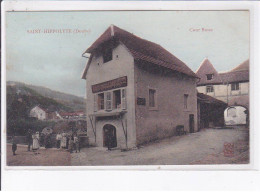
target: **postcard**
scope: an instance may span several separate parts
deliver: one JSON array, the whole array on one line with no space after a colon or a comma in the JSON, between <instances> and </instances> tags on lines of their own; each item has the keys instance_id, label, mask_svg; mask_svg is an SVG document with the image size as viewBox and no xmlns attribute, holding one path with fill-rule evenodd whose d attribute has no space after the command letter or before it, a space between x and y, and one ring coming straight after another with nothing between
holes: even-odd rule
<instances>
[{"instance_id":1,"label":"postcard","mask_svg":"<svg viewBox=\"0 0 260 194\"><path fill-rule=\"evenodd\" d=\"M48 177L49 187L56 187L55 182L59 182L67 188L74 188L78 184L68 184L64 175L72 171L82 178L84 173L91 174L93 169L100 173L104 170L138 170L251 170L256 168L256 149L257 133L254 126L254 116L255 108L253 99L255 82L254 72L259 68L255 65L257 59L255 38L258 27L253 21L257 12L253 3L243 2L239 4L227 3L199 3L149 2L136 2L131 5L126 2L56 2L52 5L48 2L4 2L2 9L2 104L2 166L5 176L4 182L6 186L15 177L39 176L38 181L32 180L36 184L43 185L41 181ZM93 186L100 176L84 176L84 180ZM109 177L116 177L117 172L109 173L102 177L106 179L109 188L112 184ZM26 188L27 184L17 181L17 188ZM235 186L245 177L241 176L231 185ZM219 180L225 182L231 174ZM151 188L156 188L157 184L150 184ZM165 184L173 181L166 178ZM182 178L182 172L175 172ZM204 180L202 176L195 181Z\"/></svg>"},{"instance_id":2,"label":"postcard","mask_svg":"<svg viewBox=\"0 0 260 194\"><path fill-rule=\"evenodd\" d=\"M250 75L250 23L248 10L202 10L166 10L162 11L154 10L129 10L121 11L107 10L85 11L7 11L5 16L6 24L6 166L95 166L170 165L250 164L249 138L250 126Z\"/></svg>"}]
</instances>

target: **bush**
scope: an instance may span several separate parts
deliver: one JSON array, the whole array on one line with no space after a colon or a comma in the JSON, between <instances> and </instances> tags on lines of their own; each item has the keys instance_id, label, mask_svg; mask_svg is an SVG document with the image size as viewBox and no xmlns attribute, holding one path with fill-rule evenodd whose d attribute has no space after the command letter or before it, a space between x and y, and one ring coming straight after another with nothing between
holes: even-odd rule
<instances>
[{"instance_id":1,"label":"bush","mask_svg":"<svg viewBox=\"0 0 260 194\"><path fill-rule=\"evenodd\" d=\"M38 131L42 131L42 129L46 127L50 127L52 128L55 124L55 122L51 121L45 121L29 119L25 119L21 118L22 119L10 120L12 119L7 119L7 135L25 135L27 134L27 130L30 129L34 132Z\"/></svg>"}]
</instances>

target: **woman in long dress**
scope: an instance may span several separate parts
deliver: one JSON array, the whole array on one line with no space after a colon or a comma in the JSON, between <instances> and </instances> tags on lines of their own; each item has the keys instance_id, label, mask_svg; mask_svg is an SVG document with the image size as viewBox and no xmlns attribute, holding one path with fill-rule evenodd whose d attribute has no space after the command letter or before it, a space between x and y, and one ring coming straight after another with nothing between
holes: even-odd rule
<instances>
[{"instance_id":1,"label":"woman in long dress","mask_svg":"<svg viewBox=\"0 0 260 194\"><path fill-rule=\"evenodd\" d=\"M38 151L40 147L39 142L39 137L40 139L39 134L39 132L36 132L36 133L32 135L33 142L32 149L33 151L37 151L36 154L40 153Z\"/></svg>"},{"instance_id":2,"label":"woman in long dress","mask_svg":"<svg viewBox=\"0 0 260 194\"><path fill-rule=\"evenodd\" d=\"M61 144L61 148L66 148L66 142L67 140L66 133L62 133Z\"/></svg>"}]
</instances>

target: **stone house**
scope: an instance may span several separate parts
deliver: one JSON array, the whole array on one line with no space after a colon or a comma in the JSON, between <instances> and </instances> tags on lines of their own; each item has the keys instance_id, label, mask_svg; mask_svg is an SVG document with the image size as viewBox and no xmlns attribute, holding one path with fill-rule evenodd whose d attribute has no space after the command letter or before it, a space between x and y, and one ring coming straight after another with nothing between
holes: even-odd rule
<instances>
[{"instance_id":1,"label":"stone house","mask_svg":"<svg viewBox=\"0 0 260 194\"><path fill-rule=\"evenodd\" d=\"M206 94L223 101L227 103L231 106L237 103L243 102L243 105L248 106L249 104L249 60L247 60L235 68L230 71L223 73L218 73L212 64L208 59L204 59L202 63L196 73L200 80L198 83L198 92ZM243 99L246 98L247 102Z\"/></svg>"},{"instance_id":2,"label":"stone house","mask_svg":"<svg viewBox=\"0 0 260 194\"><path fill-rule=\"evenodd\" d=\"M202 63L196 73L200 80L197 87L199 93L203 93L209 95L226 103L228 106L224 112L223 112L225 120L226 125L249 124L249 64L249 60L245 61L230 71L223 73L218 73L212 64L208 59L204 59Z\"/></svg>"},{"instance_id":3,"label":"stone house","mask_svg":"<svg viewBox=\"0 0 260 194\"><path fill-rule=\"evenodd\" d=\"M198 79L194 72L184 63L176 57L159 45L141 38L115 26L111 25L85 52L91 54L81 78L86 79L86 111L89 141L93 144L102 147L132 148L151 141L171 136L175 134L176 126L183 125L186 132L195 132L198 130L197 121L197 98L196 83Z\"/></svg>"}]
</instances>

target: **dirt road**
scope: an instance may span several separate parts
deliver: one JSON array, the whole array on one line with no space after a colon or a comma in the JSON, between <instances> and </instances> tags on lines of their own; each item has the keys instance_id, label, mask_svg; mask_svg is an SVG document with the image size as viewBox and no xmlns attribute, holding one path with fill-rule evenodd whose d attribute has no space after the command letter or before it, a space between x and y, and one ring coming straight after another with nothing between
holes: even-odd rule
<instances>
[{"instance_id":1,"label":"dirt road","mask_svg":"<svg viewBox=\"0 0 260 194\"><path fill-rule=\"evenodd\" d=\"M10 166L69 166L71 163L71 156L69 152L63 150L49 149L40 149L39 152L41 154L36 154L33 152L28 152L26 146L18 146L18 148L16 152L17 155L13 156L12 153L12 149L11 145L7 145L7 165Z\"/></svg>"},{"instance_id":2,"label":"dirt road","mask_svg":"<svg viewBox=\"0 0 260 194\"><path fill-rule=\"evenodd\" d=\"M247 163L248 161L249 154L248 150L243 153L244 155L242 161L237 158L233 160L230 158L222 156L224 143L241 142L248 148L248 130L246 130L242 127L237 129L209 129L199 132L179 137L173 137L148 145L144 146L139 149L125 152L121 152L120 150L107 151L106 149L94 148L88 148L82 149L81 153L73 153L71 161L73 165L114 165L177 165L200 164L204 164L213 163L217 164L240 163ZM208 156L214 156L209 161ZM236 151L235 154L241 154Z\"/></svg>"},{"instance_id":3,"label":"dirt road","mask_svg":"<svg viewBox=\"0 0 260 194\"><path fill-rule=\"evenodd\" d=\"M248 137L249 131L241 127L237 129L209 129L199 132L178 137L173 137L146 145L138 149L125 152L121 152L121 150L116 150L108 151L104 148L83 148L80 153L70 153L64 150L48 149L40 149L40 154L35 154L32 152L27 152L26 146L18 146L17 155L12 156L11 145L7 145L7 165L12 166L86 166L109 165L177 165L200 164L241 164L248 163L249 159L249 154ZM230 157L226 157L223 153L224 143L234 143L234 156Z\"/></svg>"}]
</instances>

